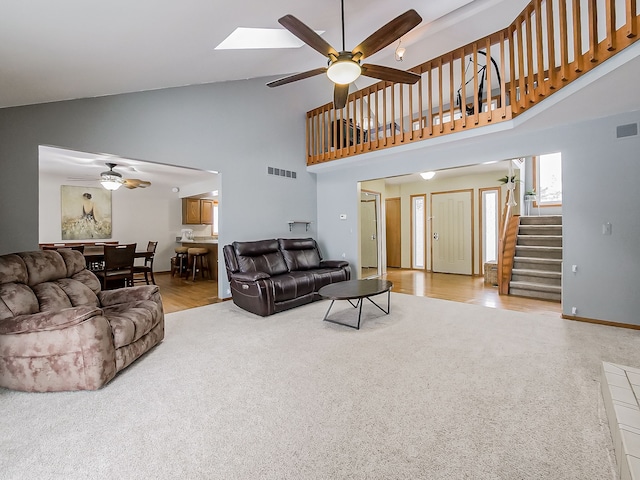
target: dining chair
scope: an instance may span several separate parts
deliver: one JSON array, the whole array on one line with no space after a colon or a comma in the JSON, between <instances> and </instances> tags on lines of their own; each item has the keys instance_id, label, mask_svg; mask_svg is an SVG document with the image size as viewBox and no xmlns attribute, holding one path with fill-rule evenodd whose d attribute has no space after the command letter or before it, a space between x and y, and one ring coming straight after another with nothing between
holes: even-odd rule
<instances>
[{"instance_id":1,"label":"dining chair","mask_svg":"<svg viewBox=\"0 0 640 480\"><path fill-rule=\"evenodd\" d=\"M158 242L149 241L146 249L147 255L144 259L144 265L134 265L133 268L134 278L134 282L140 282L144 281L149 286L149 275L151 278L151 284L155 285L155 281L153 271L153 264L156 248ZM144 277L135 277L136 274L144 274Z\"/></svg>"},{"instance_id":2,"label":"dining chair","mask_svg":"<svg viewBox=\"0 0 640 480\"><path fill-rule=\"evenodd\" d=\"M94 272L101 282L103 291L109 289L107 284L117 281L116 288L123 286L133 286L133 267L136 244L104 245L104 265L102 269Z\"/></svg>"}]
</instances>

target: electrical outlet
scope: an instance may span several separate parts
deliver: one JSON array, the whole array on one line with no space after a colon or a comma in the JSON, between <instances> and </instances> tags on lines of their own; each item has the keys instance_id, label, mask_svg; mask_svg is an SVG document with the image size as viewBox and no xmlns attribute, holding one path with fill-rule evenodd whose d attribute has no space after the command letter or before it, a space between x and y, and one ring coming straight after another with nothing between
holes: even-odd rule
<instances>
[{"instance_id":1,"label":"electrical outlet","mask_svg":"<svg viewBox=\"0 0 640 480\"><path fill-rule=\"evenodd\" d=\"M573 306L571 309L571 313L572 315L576 315L577 313L577 307Z\"/></svg>"},{"instance_id":2,"label":"electrical outlet","mask_svg":"<svg viewBox=\"0 0 640 480\"><path fill-rule=\"evenodd\" d=\"M346 253L343 252L342 254L342 258L346 258Z\"/></svg>"},{"instance_id":3,"label":"electrical outlet","mask_svg":"<svg viewBox=\"0 0 640 480\"><path fill-rule=\"evenodd\" d=\"M575 273L576 273L578 269L577 265L572 265L572 272Z\"/></svg>"}]
</instances>

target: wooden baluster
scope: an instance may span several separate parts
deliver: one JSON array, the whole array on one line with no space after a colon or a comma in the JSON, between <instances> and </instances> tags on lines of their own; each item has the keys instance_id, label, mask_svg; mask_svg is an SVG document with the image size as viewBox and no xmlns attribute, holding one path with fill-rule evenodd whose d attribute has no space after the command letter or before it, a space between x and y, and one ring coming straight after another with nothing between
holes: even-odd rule
<instances>
[{"instance_id":1,"label":"wooden baluster","mask_svg":"<svg viewBox=\"0 0 640 480\"><path fill-rule=\"evenodd\" d=\"M594 63L598 61L597 56L598 35L597 30L597 0L588 0L588 8L589 30L589 56L590 62Z\"/></svg>"},{"instance_id":2,"label":"wooden baluster","mask_svg":"<svg viewBox=\"0 0 640 480\"><path fill-rule=\"evenodd\" d=\"M565 1L561 0L559 2L559 12L560 34L560 60L561 80L565 82L569 80L568 69L569 62L568 57L568 26L566 5Z\"/></svg>"},{"instance_id":3,"label":"wooden baluster","mask_svg":"<svg viewBox=\"0 0 640 480\"><path fill-rule=\"evenodd\" d=\"M631 38L637 36L636 8L636 0L626 0L626 37Z\"/></svg>"},{"instance_id":4,"label":"wooden baluster","mask_svg":"<svg viewBox=\"0 0 640 480\"><path fill-rule=\"evenodd\" d=\"M359 151L362 152L364 151L364 131L365 133L364 124L364 94L360 93L359 101L360 107L359 112L360 116L359 123L360 124L359 131L359 135L356 135L357 140L358 138Z\"/></svg>"},{"instance_id":5,"label":"wooden baluster","mask_svg":"<svg viewBox=\"0 0 640 480\"><path fill-rule=\"evenodd\" d=\"M466 122L467 118L466 109L466 99L465 76L465 63L466 57L465 53L464 48L460 50L460 56L461 60L460 67L461 80L460 87L460 93L459 97L460 99L460 103L462 126L464 128L466 128Z\"/></svg>"},{"instance_id":6,"label":"wooden baluster","mask_svg":"<svg viewBox=\"0 0 640 480\"><path fill-rule=\"evenodd\" d=\"M400 111L400 135L401 133L400 142L403 143L404 141L404 134L405 130L404 117L404 84L398 84L399 95Z\"/></svg>"},{"instance_id":7,"label":"wooden baluster","mask_svg":"<svg viewBox=\"0 0 640 480\"><path fill-rule=\"evenodd\" d=\"M524 64L524 54L523 35L522 30L523 20L518 19L517 23L518 55L518 63L519 97L519 109L525 109L527 105L526 101L527 93L525 81Z\"/></svg>"},{"instance_id":8,"label":"wooden baluster","mask_svg":"<svg viewBox=\"0 0 640 480\"><path fill-rule=\"evenodd\" d=\"M506 87L505 64L505 30L500 32L500 65L499 69L500 73L500 106L502 109L502 118L506 118L507 114L506 111Z\"/></svg>"},{"instance_id":9,"label":"wooden baluster","mask_svg":"<svg viewBox=\"0 0 640 480\"><path fill-rule=\"evenodd\" d=\"M455 115L454 84L454 73L453 75L454 67L454 57L453 52L450 57L449 66L449 87L450 93L449 97L450 107L450 130L453 131L455 130Z\"/></svg>"},{"instance_id":10,"label":"wooden baluster","mask_svg":"<svg viewBox=\"0 0 640 480\"><path fill-rule=\"evenodd\" d=\"M574 48L574 52L575 72L582 72L583 70L582 39L581 20L581 11L580 0L573 0L573 28Z\"/></svg>"},{"instance_id":11,"label":"wooden baluster","mask_svg":"<svg viewBox=\"0 0 640 480\"><path fill-rule=\"evenodd\" d=\"M526 41L527 47L526 51L527 63L527 80L528 94L530 103L536 103L535 90L535 70L533 58L533 52L534 48L531 16L533 11L527 11L525 15L526 35Z\"/></svg>"},{"instance_id":12,"label":"wooden baluster","mask_svg":"<svg viewBox=\"0 0 640 480\"><path fill-rule=\"evenodd\" d=\"M419 112L418 110L419 118L419 132L418 136L421 140L423 137L425 124L424 126L423 121L423 109L424 111L423 102L423 73L421 70L421 75L418 84L418 102Z\"/></svg>"},{"instance_id":13,"label":"wooden baluster","mask_svg":"<svg viewBox=\"0 0 640 480\"><path fill-rule=\"evenodd\" d=\"M486 71L487 85L487 121L491 122L492 118L492 92L491 71L492 67L491 56L491 47L490 38L487 36L485 49L486 57Z\"/></svg>"},{"instance_id":14,"label":"wooden baluster","mask_svg":"<svg viewBox=\"0 0 640 480\"><path fill-rule=\"evenodd\" d=\"M542 9L541 0L535 0L534 6L535 10L536 28L535 32L536 34L537 71L537 77L538 95L542 97L542 96L546 95L547 86L545 80L544 55L543 35L542 28Z\"/></svg>"},{"instance_id":15,"label":"wooden baluster","mask_svg":"<svg viewBox=\"0 0 640 480\"><path fill-rule=\"evenodd\" d=\"M477 62L478 57L477 48L477 43L473 42L473 69L474 91L473 95L474 105L474 122L477 126L479 122L479 116L480 100L478 97L479 84Z\"/></svg>"},{"instance_id":16,"label":"wooden baluster","mask_svg":"<svg viewBox=\"0 0 640 480\"><path fill-rule=\"evenodd\" d=\"M391 83L389 88L391 96L391 124L390 133L392 140L392 144L396 144L395 121L395 114L396 110L395 105L395 84Z\"/></svg>"},{"instance_id":17,"label":"wooden baluster","mask_svg":"<svg viewBox=\"0 0 640 480\"><path fill-rule=\"evenodd\" d=\"M319 139L319 144L321 155L323 160L328 160L328 150L325 146L325 137L324 133L326 125L326 120L325 116L327 111L329 107L323 107L320 113L319 122L319 132L321 132Z\"/></svg>"},{"instance_id":18,"label":"wooden baluster","mask_svg":"<svg viewBox=\"0 0 640 480\"><path fill-rule=\"evenodd\" d=\"M442 73L443 61L442 55L438 59L438 78L439 100L439 130L442 134L444 130L443 123L443 77Z\"/></svg>"},{"instance_id":19,"label":"wooden baluster","mask_svg":"<svg viewBox=\"0 0 640 480\"><path fill-rule=\"evenodd\" d=\"M383 145L387 147L387 133L386 129L387 121L387 90L388 86L385 82L385 84L382 90L383 100L383 126L382 124L383 131L382 129L383 135Z\"/></svg>"},{"instance_id":20,"label":"wooden baluster","mask_svg":"<svg viewBox=\"0 0 640 480\"><path fill-rule=\"evenodd\" d=\"M615 0L606 0L606 22L607 44L607 50L612 51L616 50L616 11Z\"/></svg>"},{"instance_id":21,"label":"wooden baluster","mask_svg":"<svg viewBox=\"0 0 640 480\"><path fill-rule=\"evenodd\" d=\"M515 25L509 26L509 53L510 75L510 103L513 114L517 115L519 111L518 92L518 81L516 75L516 66L515 68L516 58L517 30Z\"/></svg>"},{"instance_id":22,"label":"wooden baluster","mask_svg":"<svg viewBox=\"0 0 640 480\"><path fill-rule=\"evenodd\" d=\"M410 121L410 129L409 140L412 141L414 140L414 128L413 105L413 85L409 84L410 85L407 85L409 96L408 104L409 108L409 112L408 114Z\"/></svg>"},{"instance_id":23,"label":"wooden baluster","mask_svg":"<svg viewBox=\"0 0 640 480\"><path fill-rule=\"evenodd\" d=\"M548 64L549 89L555 89L556 87L555 48L555 38L553 6L553 0L545 0L547 20L547 42Z\"/></svg>"},{"instance_id":24,"label":"wooden baluster","mask_svg":"<svg viewBox=\"0 0 640 480\"><path fill-rule=\"evenodd\" d=\"M376 140L375 147L379 149L379 132L378 128L379 122L378 123L379 101L379 86L378 86L380 82L378 82L375 87L375 102L374 119L373 126ZM374 137L371 133L369 137Z\"/></svg>"},{"instance_id":25,"label":"wooden baluster","mask_svg":"<svg viewBox=\"0 0 640 480\"><path fill-rule=\"evenodd\" d=\"M373 115L373 111L371 103L371 88L369 88L367 95L367 107L368 115L366 120L367 122L367 126L366 130L368 138L368 150L371 151L372 149L372 141Z\"/></svg>"},{"instance_id":26,"label":"wooden baluster","mask_svg":"<svg viewBox=\"0 0 640 480\"><path fill-rule=\"evenodd\" d=\"M430 61L428 64L428 91L427 89L428 95L427 124L429 136L433 135L433 83L432 68L432 64Z\"/></svg>"}]
</instances>

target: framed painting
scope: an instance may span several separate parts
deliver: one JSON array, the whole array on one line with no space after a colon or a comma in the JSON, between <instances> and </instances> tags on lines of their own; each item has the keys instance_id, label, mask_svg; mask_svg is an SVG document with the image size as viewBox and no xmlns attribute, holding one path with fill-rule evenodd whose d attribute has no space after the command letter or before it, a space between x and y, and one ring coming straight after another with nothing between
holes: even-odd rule
<instances>
[{"instance_id":1,"label":"framed painting","mask_svg":"<svg viewBox=\"0 0 640 480\"><path fill-rule=\"evenodd\" d=\"M112 202L111 191L102 188L61 185L61 222L62 240L105 239L112 239Z\"/></svg>"}]
</instances>

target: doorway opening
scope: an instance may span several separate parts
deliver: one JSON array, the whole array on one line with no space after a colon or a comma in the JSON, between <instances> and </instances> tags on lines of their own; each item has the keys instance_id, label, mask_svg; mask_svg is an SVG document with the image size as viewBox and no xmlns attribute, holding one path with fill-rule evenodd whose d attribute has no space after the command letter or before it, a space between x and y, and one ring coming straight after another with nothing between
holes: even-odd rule
<instances>
[{"instance_id":1,"label":"doorway opening","mask_svg":"<svg viewBox=\"0 0 640 480\"><path fill-rule=\"evenodd\" d=\"M380 210L381 195L379 192L362 190L360 201L360 263L361 267L360 278L368 278L378 276L382 273L381 262L380 262L382 247L380 240L379 242L381 225Z\"/></svg>"}]
</instances>

